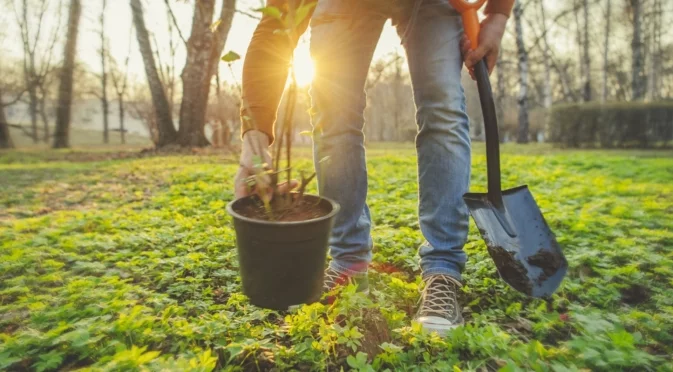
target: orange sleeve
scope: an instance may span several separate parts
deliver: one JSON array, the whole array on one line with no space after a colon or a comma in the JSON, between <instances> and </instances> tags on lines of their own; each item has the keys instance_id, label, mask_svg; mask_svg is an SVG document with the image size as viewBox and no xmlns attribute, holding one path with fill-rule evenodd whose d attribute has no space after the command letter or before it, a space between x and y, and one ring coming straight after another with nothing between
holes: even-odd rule
<instances>
[{"instance_id":1,"label":"orange sleeve","mask_svg":"<svg viewBox=\"0 0 673 372\"><path fill-rule=\"evenodd\" d=\"M490 14L497 13L505 15L509 17L514 4L514 0L488 0L484 12L486 14Z\"/></svg>"}]
</instances>

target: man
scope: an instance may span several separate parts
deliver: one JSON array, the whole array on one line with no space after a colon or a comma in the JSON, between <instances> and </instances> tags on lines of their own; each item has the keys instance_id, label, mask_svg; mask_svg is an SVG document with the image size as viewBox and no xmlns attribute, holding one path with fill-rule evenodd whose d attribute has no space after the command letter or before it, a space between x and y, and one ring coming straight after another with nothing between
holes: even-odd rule
<instances>
[{"instance_id":1,"label":"man","mask_svg":"<svg viewBox=\"0 0 673 372\"><path fill-rule=\"evenodd\" d=\"M463 247L467 238L469 215L461 196L468 191L471 161L468 117L465 110L465 99L460 80L463 58L468 69L484 57L491 71L495 64L501 39L514 0L490 0L485 10L486 16L481 25L480 46L473 51L463 37L461 17L445 0L410 0L395 17L394 21L406 52L417 112L418 133L416 139L418 165L420 229L425 239L419 250L425 287L416 320L426 329L442 334L463 323L457 295L466 258ZM331 262L325 276L325 289L329 290L345 282L355 283L363 291L368 289L367 268L372 256L371 219L367 203L367 174L363 133L365 101L364 86L374 50L389 14L372 4L382 0L319 0L315 8L312 21L311 54L316 64L314 79L311 89L314 133L314 159L318 174L320 194L338 201L342 210L336 217L330 244ZM241 181L252 164L251 155L255 146L268 146L273 137L273 127L268 118L257 120L258 131L244 127L241 167L237 176L237 196L245 195L245 189ZM252 90L247 89L244 71L244 94L254 112ZM322 166L317 160L330 155L330 163ZM393 4L393 0L387 0L383 4Z\"/></svg>"}]
</instances>

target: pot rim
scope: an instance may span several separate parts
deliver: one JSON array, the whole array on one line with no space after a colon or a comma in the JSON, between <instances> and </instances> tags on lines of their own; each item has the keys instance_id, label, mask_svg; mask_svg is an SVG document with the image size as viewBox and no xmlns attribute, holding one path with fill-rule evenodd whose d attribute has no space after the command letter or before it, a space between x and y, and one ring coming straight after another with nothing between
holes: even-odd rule
<instances>
[{"instance_id":1,"label":"pot rim","mask_svg":"<svg viewBox=\"0 0 673 372\"><path fill-rule=\"evenodd\" d=\"M272 221L262 220L246 217L234 211L233 206L236 202L246 199L255 197L253 194L242 198L230 201L226 206L226 210L228 214L237 219L250 223L269 226L294 226L319 222L333 218L340 210L340 205L332 199L322 196L307 193L306 195L312 196L326 201L330 203L332 207L330 213L320 217L312 219L300 221Z\"/></svg>"}]
</instances>

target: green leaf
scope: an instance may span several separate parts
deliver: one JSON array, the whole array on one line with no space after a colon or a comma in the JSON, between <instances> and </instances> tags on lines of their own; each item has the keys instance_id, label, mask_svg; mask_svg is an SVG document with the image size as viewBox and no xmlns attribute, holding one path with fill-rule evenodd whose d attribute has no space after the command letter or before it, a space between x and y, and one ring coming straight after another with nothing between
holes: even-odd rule
<instances>
[{"instance_id":1,"label":"green leaf","mask_svg":"<svg viewBox=\"0 0 673 372\"><path fill-rule=\"evenodd\" d=\"M53 351L39 356L39 361L34 364L36 371L41 372L47 370L54 370L58 368L61 364L63 360L63 354Z\"/></svg>"},{"instance_id":2,"label":"green leaf","mask_svg":"<svg viewBox=\"0 0 673 372\"><path fill-rule=\"evenodd\" d=\"M22 360L21 358L15 357L11 357L9 352L5 352L0 354L0 369L4 370L5 369L9 367L13 364Z\"/></svg>"},{"instance_id":3,"label":"green leaf","mask_svg":"<svg viewBox=\"0 0 673 372\"><path fill-rule=\"evenodd\" d=\"M231 63L241 58L240 55L235 52L231 51L230 51L220 58L222 59L221 60L228 63Z\"/></svg>"},{"instance_id":4,"label":"green leaf","mask_svg":"<svg viewBox=\"0 0 673 372\"><path fill-rule=\"evenodd\" d=\"M264 15L276 19L280 20L282 16L282 13L277 7L271 6L255 9L255 11L260 12Z\"/></svg>"},{"instance_id":5,"label":"green leaf","mask_svg":"<svg viewBox=\"0 0 673 372\"><path fill-rule=\"evenodd\" d=\"M296 10L294 22L295 27L299 26L305 19L311 10L315 7L317 3L315 2L312 2L305 4L300 7Z\"/></svg>"},{"instance_id":6,"label":"green leaf","mask_svg":"<svg viewBox=\"0 0 673 372\"><path fill-rule=\"evenodd\" d=\"M213 32L213 33L217 31L217 29L223 20L219 19L216 21L209 27L211 32Z\"/></svg>"}]
</instances>

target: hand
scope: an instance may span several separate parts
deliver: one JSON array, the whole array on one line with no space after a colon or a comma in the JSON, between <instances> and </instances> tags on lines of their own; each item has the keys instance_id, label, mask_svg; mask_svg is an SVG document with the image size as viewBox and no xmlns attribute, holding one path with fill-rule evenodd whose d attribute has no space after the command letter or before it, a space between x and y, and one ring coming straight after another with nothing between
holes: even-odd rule
<instances>
[{"instance_id":1,"label":"hand","mask_svg":"<svg viewBox=\"0 0 673 372\"><path fill-rule=\"evenodd\" d=\"M477 48L473 50L471 43L465 34L461 39L460 44L465 65L468 69L473 80L475 79L474 72L474 66L481 60L485 58L489 74L493 71L496 63L502 38L504 33L508 17L502 14L494 13L487 16L481 23L479 35L479 44Z\"/></svg>"},{"instance_id":2,"label":"hand","mask_svg":"<svg viewBox=\"0 0 673 372\"><path fill-rule=\"evenodd\" d=\"M242 198L254 193L266 201L270 201L274 191L271 187L272 180L270 175L264 171L272 169L272 157L268 150L269 144L269 138L265 133L255 130L250 130L244 134L238 171L235 176L234 183L234 191L236 199ZM286 193L298 185L297 180L292 180L289 188L286 182L279 184L276 191L281 194ZM254 189L248 185L247 181L251 176L255 176L255 183L256 185ZM261 164L255 161L256 156L261 156Z\"/></svg>"},{"instance_id":3,"label":"hand","mask_svg":"<svg viewBox=\"0 0 673 372\"><path fill-rule=\"evenodd\" d=\"M272 166L272 158L268 150L269 144L269 138L265 133L255 130L250 130L243 135L243 140L240 157L239 168L234 178L235 198L238 199L250 195L252 190L247 183L247 179L255 174L262 169L256 170L255 167L261 164L255 164L255 157L260 155L262 164L266 164L265 168L270 169Z\"/></svg>"}]
</instances>

